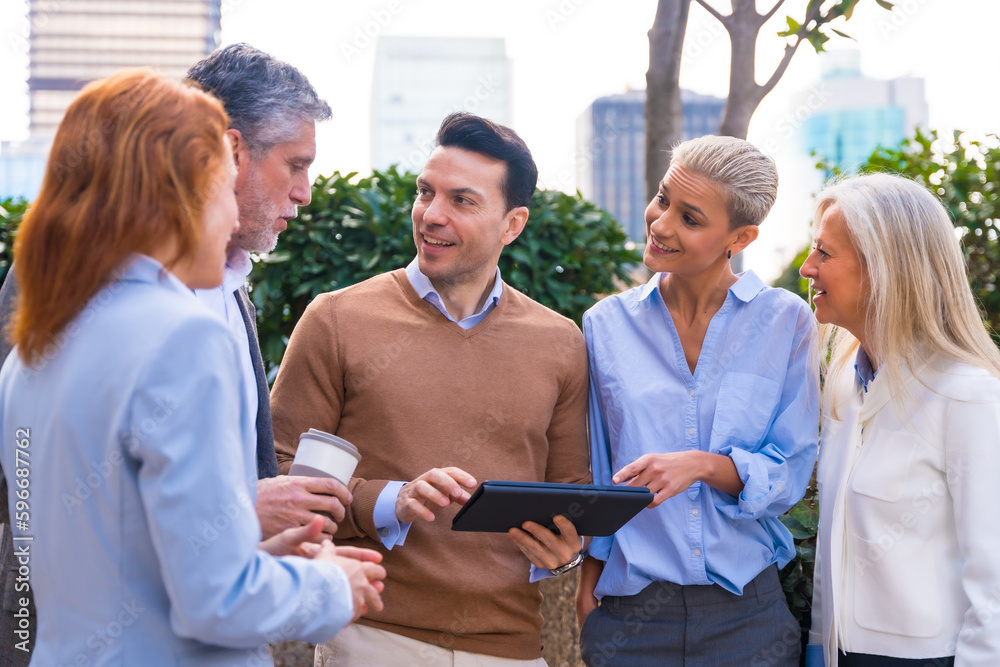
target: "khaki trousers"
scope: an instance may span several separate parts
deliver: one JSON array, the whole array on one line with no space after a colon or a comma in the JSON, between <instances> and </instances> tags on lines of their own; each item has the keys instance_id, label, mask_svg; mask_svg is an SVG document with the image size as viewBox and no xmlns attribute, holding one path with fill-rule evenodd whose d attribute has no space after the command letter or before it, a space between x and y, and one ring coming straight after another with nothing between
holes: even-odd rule
<instances>
[{"instance_id":1,"label":"khaki trousers","mask_svg":"<svg viewBox=\"0 0 1000 667\"><path fill-rule=\"evenodd\" d=\"M534 660L517 660L461 651L455 651L386 631L352 623L327 643L316 646L314 667L547 667L547 663L541 658Z\"/></svg>"}]
</instances>

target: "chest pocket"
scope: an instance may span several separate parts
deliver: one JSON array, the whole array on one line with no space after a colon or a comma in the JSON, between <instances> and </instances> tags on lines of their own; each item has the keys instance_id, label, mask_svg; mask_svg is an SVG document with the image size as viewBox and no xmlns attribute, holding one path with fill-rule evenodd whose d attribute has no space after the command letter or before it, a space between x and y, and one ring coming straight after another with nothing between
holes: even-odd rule
<instances>
[{"instance_id":1,"label":"chest pocket","mask_svg":"<svg viewBox=\"0 0 1000 667\"><path fill-rule=\"evenodd\" d=\"M878 500L889 502L898 502L903 498L909 476L909 471L916 452L917 442L909 433L878 429L868 437L867 430L863 439L862 453L852 473L850 485L853 492Z\"/></svg>"},{"instance_id":2,"label":"chest pocket","mask_svg":"<svg viewBox=\"0 0 1000 667\"><path fill-rule=\"evenodd\" d=\"M721 381L717 405L712 427L714 438L720 446L731 445L747 449L754 449L765 434L775 410L779 391L779 386L777 382L768 378L748 373L727 373Z\"/></svg>"}]
</instances>

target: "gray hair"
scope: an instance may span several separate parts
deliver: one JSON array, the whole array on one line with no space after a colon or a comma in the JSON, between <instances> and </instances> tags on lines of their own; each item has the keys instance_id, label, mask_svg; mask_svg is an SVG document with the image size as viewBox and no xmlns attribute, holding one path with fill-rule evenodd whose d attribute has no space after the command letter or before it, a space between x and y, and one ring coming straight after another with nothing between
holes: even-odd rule
<instances>
[{"instance_id":1,"label":"gray hair","mask_svg":"<svg viewBox=\"0 0 1000 667\"><path fill-rule=\"evenodd\" d=\"M672 151L672 161L710 180L723 191L731 230L746 225L760 225L775 202L778 184L778 174L773 160L747 141L727 136L705 136L679 143Z\"/></svg>"},{"instance_id":2,"label":"gray hair","mask_svg":"<svg viewBox=\"0 0 1000 667\"><path fill-rule=\"evenodd\" d=\"M968 281L966 262L953 225L943 204L923 186L903 176L878 173L847 178L825 188L816 199L816 223L830 207L838 206L846 224L848 235L859 257L868 285L863 301L866 312L866 352L885 367L895 386L899 384L902 366L913 366L933 353L984 368L1000 378L1000 352L989 336ZM823 334L832 343L831 374L850 369L859 342L846 330L831 328Z\"/></svg>"},{"instance_id":3,"label":"gray hair","mask_svg":"<svg viewBox=\"0 0 1000 667\"><path fill-rule=\"evenodd\" d=\"M274 146L290 140L295 130L294 121L325 121L332 116L330 106L320 98L306 77L296 68L244 42L219 49L193 66L187 73L187 79L192 81L221 100L230 119L230 128L239 130L255 158L266 156Z\"/></svg>"}]
</instances>

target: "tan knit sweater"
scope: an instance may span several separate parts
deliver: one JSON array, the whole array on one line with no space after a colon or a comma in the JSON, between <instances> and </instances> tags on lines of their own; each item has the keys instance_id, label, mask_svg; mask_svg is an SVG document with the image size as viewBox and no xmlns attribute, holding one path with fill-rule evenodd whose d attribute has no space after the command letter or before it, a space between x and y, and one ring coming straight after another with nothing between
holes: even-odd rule
<instances>
[{"instance_id":1,"label":"tan knit sweater","mask_svg":"<svg viewBox=\"0 0 1000 667\"><path fill-rule=\"evenodd\" d=\"M438 512L434 522L415 520L404 544L387 551L378 541L372 515L377 496L389 480L408 481L434 467L458 466L481 482L488 479L586 483L590 477L586 434L587 370L583 335L573 323L506 285L497 307L475 327L465 331L417 296L402 269L314 299L294 330L271 396L276 453L282 474L289 469L300 434L312 427L341 436L356 445L363 456L349 487L355 498L336 536L336 542L381 550L387 572L383 612L368 614L361 623L448 648L518 659L540 657L541 597L537 585L528 583L530 563L504 534L451 532L456 505Z\"/></svg>"}]
</instances>

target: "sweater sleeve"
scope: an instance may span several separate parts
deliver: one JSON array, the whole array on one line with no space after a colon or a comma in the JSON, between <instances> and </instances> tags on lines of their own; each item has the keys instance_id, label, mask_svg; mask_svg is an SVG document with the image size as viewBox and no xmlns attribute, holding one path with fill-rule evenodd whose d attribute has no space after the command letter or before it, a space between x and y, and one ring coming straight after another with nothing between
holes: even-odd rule
<instances>
[{"instance_id":1,"label":"sweater sleeve","mask_svg":"<svg viewBox=\"0 0 1000 667\"><path fill-rule=\"evenodd\" d=\"M590 483L590 471L586 425L588 394L588 374L586 349L582 333L576 326L567 325L565 336L567 340L560 346L564 356L561 373L560 393L547 433L549 448L546 469L545 481L561 483Z\"/></svg>"},{"instance_id":2,"label":"sweater sleeve","mask_svg":"<svg viewBox=\"0 0 1000 667\"><path fill-rule=\"evenodd\" d=\"M335 435L339 425L344 399L344 385L337 345L332 295L320 295L309 305L293 331L271 394L271 406L275 448L280 474L287 474L295 456L300 435L312 427Z\"/></svg>"},{"instance_id":3,"label":"sweater sleeve","mask_svg":"<svg viewBox=\"0 0 1000 667\"><path fill-rule=\"evenodd\" d=\"M271 406L275 448L280 474L288 474L296 452L300 435L312 428L333 434L338 432L346 395L345 371L342 361L336 303L337 293L320 295L309 305L293 331L271 394ZM389 480L368 480L353 476L348 485L354 501L346 508L346 518L338 524L337 539L346 539L363 535L379 540L374 521L374 511L377 498Z\"/></svg>"}]
</instances>

